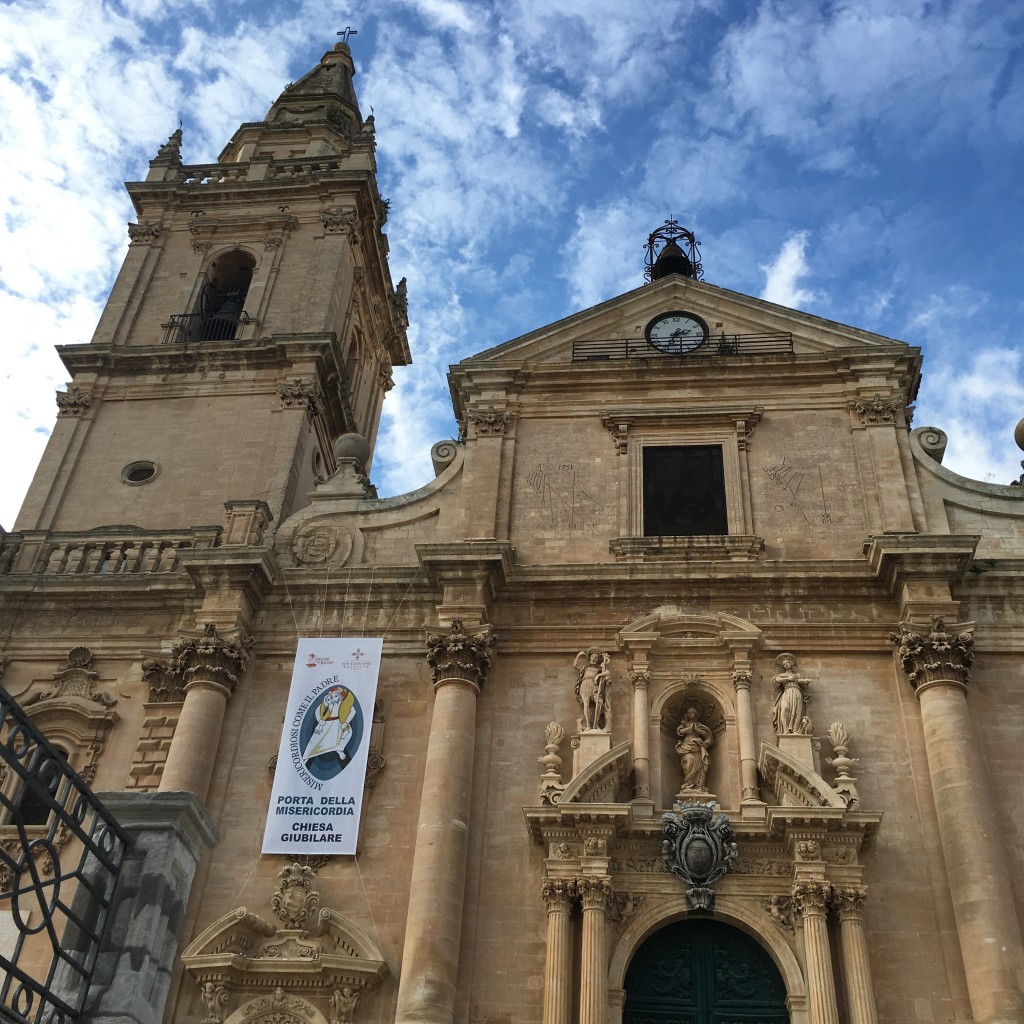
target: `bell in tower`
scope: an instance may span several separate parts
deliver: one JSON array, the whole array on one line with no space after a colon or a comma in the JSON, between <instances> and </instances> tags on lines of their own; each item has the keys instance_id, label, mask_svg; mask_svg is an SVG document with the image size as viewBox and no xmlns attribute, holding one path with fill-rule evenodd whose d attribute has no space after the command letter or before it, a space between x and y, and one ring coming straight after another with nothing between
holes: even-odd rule
<instances>
[{"instance_id":1,"label":"bell in tower","mask_svg":"<svg viewBox=\"0 0 1024 1024\"><path fill-rule=\"evenodd\" d=\"M674 219L669 219L660 227L650 234L646 245L647 253L645 260L645 278L651 283L672 274L678 274L699 280L703 279L702 266L700 260L699 243L691 231L681 227Z\"/></svg>"}]
</instances>

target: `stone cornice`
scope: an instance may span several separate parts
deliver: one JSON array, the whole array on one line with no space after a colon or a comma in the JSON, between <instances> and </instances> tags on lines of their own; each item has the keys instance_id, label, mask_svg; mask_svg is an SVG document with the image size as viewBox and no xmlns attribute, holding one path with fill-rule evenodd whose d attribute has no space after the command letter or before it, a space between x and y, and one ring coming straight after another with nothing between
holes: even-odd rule
<instances>
[{"instance_id":1,"label":"stone cornice","mask_svg":"<svg viewBox=\"0 0 1024 1024\"><path fill-rule=\"evenodd\" d=\"M935 580L953 584L960 581L970 566L980 539L979 535L886 534L869 538L864 548L871 570L876 578L884 585L891 596L896 596L904 583L913 580Z\"/></svg>"}]
</instances>

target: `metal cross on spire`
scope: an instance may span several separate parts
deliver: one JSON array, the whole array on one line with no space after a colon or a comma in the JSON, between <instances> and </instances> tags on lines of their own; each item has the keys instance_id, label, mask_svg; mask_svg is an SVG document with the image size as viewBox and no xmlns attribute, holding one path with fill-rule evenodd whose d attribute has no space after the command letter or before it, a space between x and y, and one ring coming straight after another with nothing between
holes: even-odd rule
<instances>
[{"instance_id":1,"label":"metal cross on spire","mask_svg":"<svg viewBox=\"0 0 1024 1024\"><path fill-rule=\"evenodd\" d=\"M357 34L359 31L347 25L345 30L336 32L336 36L341 36L343 42L348 43L350 36Z\"/></svg>"}]
</instances>

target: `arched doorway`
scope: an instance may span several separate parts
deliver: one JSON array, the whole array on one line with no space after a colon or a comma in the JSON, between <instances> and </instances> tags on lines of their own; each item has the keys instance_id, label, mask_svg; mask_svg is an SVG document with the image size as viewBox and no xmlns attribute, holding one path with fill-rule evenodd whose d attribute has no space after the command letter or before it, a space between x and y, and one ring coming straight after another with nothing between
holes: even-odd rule
<instances>
[{"instance_id":1,"label":"arched doorway","mask_svg":"<svg viewBox=\"0 0 1024 1024\"><path fill-rule=\"evenodd\" d=\"M718 921L701 919L674 922L650 936L638 949L626 973L623 1024L786 1024L790 1018L785 1006L786 992L782 977L766 951L747 934Z\"/></svg>"}]
</instances>

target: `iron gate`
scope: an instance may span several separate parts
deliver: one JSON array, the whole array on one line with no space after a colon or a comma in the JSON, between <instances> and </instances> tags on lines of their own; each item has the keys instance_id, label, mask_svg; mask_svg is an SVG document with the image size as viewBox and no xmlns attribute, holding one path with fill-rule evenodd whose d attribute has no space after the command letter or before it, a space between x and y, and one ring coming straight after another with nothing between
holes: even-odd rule
<instances>
[{"instance_id":1,"label":"iron gate","mask_svg":"<svg viewBox=\"0 0 1024 1024\"><path fill-rule=\"evenodd\" d=\"M6 690L0 687L0 911L9 910L17 934L12 945L0 950L0 1017L24 1024L73 1024L80 1020L129 838L59 751L40 732Z\"/></svg>"}]
</instances>

